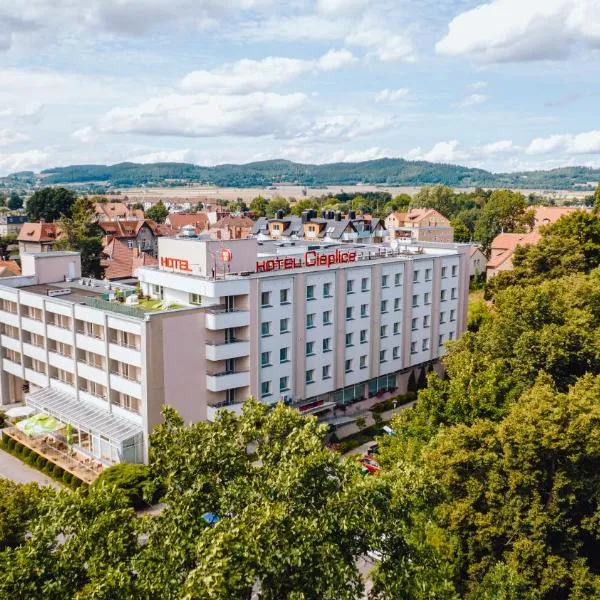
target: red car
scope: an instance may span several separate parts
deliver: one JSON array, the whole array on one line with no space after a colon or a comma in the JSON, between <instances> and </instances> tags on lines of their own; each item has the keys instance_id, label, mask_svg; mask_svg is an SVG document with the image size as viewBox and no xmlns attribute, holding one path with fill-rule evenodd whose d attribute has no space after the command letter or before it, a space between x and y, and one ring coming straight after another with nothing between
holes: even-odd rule
<instances>
[{"instance_id":1,"label":"red car","mask_svg":"<svg viewBox=\"0 0 600 600\"><path fill-rule=\"evenodd\" d=\"M379 463L372 458L368 456L364 456L360 461L360 463L369 473L374 474L381 470Z\"/></svg>"}]
</instances>

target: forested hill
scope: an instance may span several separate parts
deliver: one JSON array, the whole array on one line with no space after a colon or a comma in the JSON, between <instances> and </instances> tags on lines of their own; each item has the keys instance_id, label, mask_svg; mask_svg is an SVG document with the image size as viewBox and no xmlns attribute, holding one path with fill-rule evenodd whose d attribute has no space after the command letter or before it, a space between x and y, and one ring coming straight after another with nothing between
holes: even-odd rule
<instances>
[{"instance_id":1,"label":"forested hill","mask_svg":"<svg viewBox=\"0 0 600 600\"><path fill-rule=\"evenodd\" d=\"M263 187L275 184L289 183L310 186L365 184L418 186L438 183L456 187L470 187L474 186L552 189L581 188L592 182L600 181L600 171L582 167L571 167L552 170L517 173L493 173L483 170L453 165L432 163L421 161L416 162L399 159L380 159L366 162L325 164L319 165L301 164L283 160L274 160L250 163L242 165L226 164L213 167L205 167L183 163L162 163L148 164L122 163L110 166L98 165L79 165L49 169L42 172L39 178L43 184L55 184L96 183L112 186L165 185L187 183L207 183L227 187Z\"/></svg>"}]
</instances>

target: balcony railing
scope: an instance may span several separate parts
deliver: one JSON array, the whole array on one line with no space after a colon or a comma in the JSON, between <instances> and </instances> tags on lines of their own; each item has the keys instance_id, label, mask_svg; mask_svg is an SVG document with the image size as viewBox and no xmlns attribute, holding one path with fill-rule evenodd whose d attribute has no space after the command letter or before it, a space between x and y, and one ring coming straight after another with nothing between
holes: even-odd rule
<instances>
[{"instance_id":1,"label":"balcony railing","mask_svg":"<svg viewBox=\"0 0 600 600\"><path fill-rule=\"evenodd\" d=\"M243 374L247 373L250 371L247 369L237 369L233 371L208 372L207 371L207 375L214 377L220 377L232 375Z\"/></svg>"}]
</instances>

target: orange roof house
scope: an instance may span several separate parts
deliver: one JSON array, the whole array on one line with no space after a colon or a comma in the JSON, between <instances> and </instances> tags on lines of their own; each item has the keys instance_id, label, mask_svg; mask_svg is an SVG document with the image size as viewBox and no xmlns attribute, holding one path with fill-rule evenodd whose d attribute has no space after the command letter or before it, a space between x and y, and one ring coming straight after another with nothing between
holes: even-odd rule
<instances>
[{"instance_id":1,"label":"orange roof house","mask_svg":"<svg viewBox=\"0 0 600 600\"><path fill-rule=\"evenodd\" d=\"M19 266L15 261L9 260L0 260L0 278L2 277L21 276L21 270Z\"/></svg>"},{"instance_id":2,"label":"orange roof house","mask_svg":"<svg viewBox=\"0 0 600 600\"><path fill-rule=\"evenodd\" d=\"M55 223L36 222L28 223L23 224L19 232L17 240L19 245L19 253L35 253L52 251L56 242L60 237L62 233L59 226Z\"/></svg>"},{"instance_id":3,"label":"orange roof house","mask_svg":"<svg viewBox=\"0 0 600 600\"><path fill-rule=\"evenodd\" d=\"M454 234L454 230L449 220L436 210L424 208L410 209L407 213L397 212L393 212L385 218L385 224L386 228L390 233L391 238L413 238L420 241L439 242L449 243L453 241Z\"/></svg>"},{"instance_id":4,"label":"orange roof house","mask_svg":"<svg viewBox=\"0 0 600 600\"><path fill-rule=\"evenodd\" d=\"M561 217L584 209L577 207L546 206L539 206L534 209L535 216L534 217L534 231L539 231L539 228L543 226L552 224L558 221Z\"/></svg>"},{"instance_id":5,"label":"orange roof house","mask_svg":"<svg viewBox=\"0 0 600 600\"><path fill-rule=\"evenodd\" d=\"M515 250L518 246L529 245L535 245L541 240L541 235L535 231L530 233L503 233L498 236L492 241L490 258L487 264L486 275L488 279L494 276L501 271L511 270L513 268L512 259Z\"/></svg>"},{"instance_id":6,"label":"orange roof house","mask_svg":"<svg viewBox=\"0 0 600 600\"><path fill-rule=\"evenodd\" d=\"M95 204L95 212L97 221L100 222L120 220L144 220L144 214L143 210L137 209L130 209L124 202L109 202L101 203L99 202Z\"/></svg>"},{"instance_id":7,"label":"orange roof house","mask_svg":"<svg viewBox=\"0 0 600 600\"><path fill-rule=\"evenodd\" d=\"M129 279L135 277L135 270L140 267L158 265L158 260L146 252L142 252L137 248L133 248L129 247L126 240L118 238L112 238L108 243L103 250L103 255L101 263L104 268L104 275L106 279L111 280Z\"/></svg>"},{"instance_id":8,"label":"orange roof house","mask_svg":"<svg viewBox=\"0 0 600 600\"><path fill-rule=\"evenodd\" d=\"M196 229L196 233L202 232L207 226L209 222L208 214L204 212L200 212L196 213L176 213L168 215L164 223L176 233L184 226L192 225Z\"/></svg>"}]
</instances>

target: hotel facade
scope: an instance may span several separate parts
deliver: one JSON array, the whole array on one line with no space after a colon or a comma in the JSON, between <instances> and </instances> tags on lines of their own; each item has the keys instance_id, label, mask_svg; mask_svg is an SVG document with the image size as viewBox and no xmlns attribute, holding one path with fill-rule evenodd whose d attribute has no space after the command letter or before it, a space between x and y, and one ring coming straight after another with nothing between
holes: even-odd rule
<instances>
[{"instance_id":1,"label":"hotel facade","mask_svg":"<svg viewBox=\"0 0 600 600\"><path fill-rule=\"evenodd\" d=\"M0 311L2 360L0 396L3 405L24 402L38 412L50 414L74 429L76 449L106 464L147 460L149 432L161 419L162 405L173 405L187 422L213 420L219 408L240 412L244 401L251 395L270 405L282 400L303 413L331 417L340 409L406 390L409 375L438 362L448 341L456 338L466 329L469 245L413 243L389 245L312 242L292 240L278 242L249 239L222 241L204 238L191 229L174 238L159 238L159 266L137 269L141 289L81 279L77 253L23 254L23 276L0 281Z\"/></svg>"}]
</instances>

